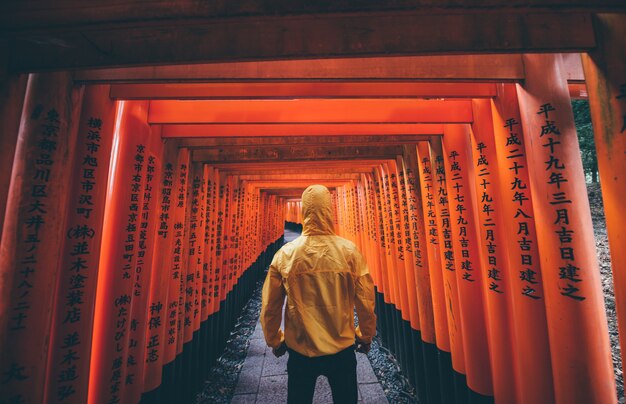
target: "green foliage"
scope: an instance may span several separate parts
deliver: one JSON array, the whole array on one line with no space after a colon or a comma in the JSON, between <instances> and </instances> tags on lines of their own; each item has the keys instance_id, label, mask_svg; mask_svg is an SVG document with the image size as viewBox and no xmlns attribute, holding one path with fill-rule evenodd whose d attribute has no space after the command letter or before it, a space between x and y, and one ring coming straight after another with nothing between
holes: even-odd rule
<instances>
[{"instance_id":1,"label":"green foliage","mask_svg":"<svg viewBox=\"0 0 626 404\"><path fill-rule=\"evenodd\" d=\"M589 104L587 100L572 100L572 105L580 148L583 167L587 180L594 183L598 182L598 165L595 146L593 129L590 115Z\"/></svg>"}]
</instances>

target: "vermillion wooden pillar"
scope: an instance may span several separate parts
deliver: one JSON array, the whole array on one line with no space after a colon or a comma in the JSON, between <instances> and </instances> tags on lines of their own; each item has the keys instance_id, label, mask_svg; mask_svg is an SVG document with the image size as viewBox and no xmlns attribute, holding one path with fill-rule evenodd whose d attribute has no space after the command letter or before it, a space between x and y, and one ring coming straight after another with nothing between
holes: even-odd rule
<instances>
[{"instance_id":1,"label":"vermillion wooden pillar","mask_svg":"<svg viewBox=\"0 0 626 404\"><path fill-rule=\"evenodd\" d=\"M572 403L610 403L616 401L615 386L604 303L596 255L592 224L579 149L566 79L561 68L561 55L523 55L526 77L524 86L517 86L525 141L530 169L530 183L536 222L542 226L537 232L539 251L541 257L556 402Z\"/></svg>"},{"instance_id":2,"label":"vermillion wooden pillar","mask_svg":"<svg viewBox=\"0 0 626 404\"><path fill-rule=\"evenodd\" d=\"M536 232L535 216L532 205L532 194L530 188L526 148L522 131L515 84L498 84L496 98L492 100L492 115L498 174L499 181L493 185L499 187L502 216L507 226L506 236L503 240L511 270L509 277L513 320L514 348L517 353L515 362L518 385L522 387L518 391L520 402L545 403L554 403L554 393L545 307L545 299ZM535 386L531 389L523 388L523 386Z\"/></svg>"},{"instance_id":3,"label":"vermillion wooden pillar","mask_svg":"<svg viewBox=\"0 0 626 404\"><path fill-rule=\"evenodd\" d=\"M104 403L122 399L132 379L127 379L130 335L133 327L133 309L136 266L139 260L141 215L149 151L150 129L146 121L148 102L120 102L117 114L114 145L112 155L112 174L108 186L98 277L90 369L89 396L89 403Z\"/></svg>"},{"instance_id":4,"label":"vermillion wooden pillar","mask_svg":"<svg viewBox=\"0 0 626 404\"><path fill-rule=\"evenodd\" d=\"M517 361L517 351L513 349L514 345L512 330L511 303L511 294L510 285L513 274L509 267L504 244L507 228L502 215L501 206L508 201L502 201L499 193L500 181L498 174L498 164L495 145L490 100L486 99L472 99L474 121L471 127L472 160L474 165L475 200L477 208L478 229L480 241L481 269L483 276L483 292L487 317L487 330L489 337L489 348L494 389L494 399L499 402L516 402L518 397L516 380L514 373L514 365Z\"/></svg>"},{"instance_id":5,"label":"vermillion wooden pillar","mask_svg":"<svg viewBox=\"0 0 626 404\"><path fill-rule=\"evenodd\" d=\"M167 364L173 361L182 348L181 333L183 321L182 307L184 303L185 272L183 265L183 259L187 251L186 239L187 233L185 226L185 216L187 201L187 185L189 174L190 155L188 148L180 148L177 153L176 163L174 167L171 208L171 214L173 222L172 231L171 257L169 263L168 276L169 280L167 312L167 324L165 330L165 336L164 363Z\"/></svg>"},{"instance_id":6,"label":"vermillion wooden pillar","mask_svg":"<svg viewBox=\"0 0 626 404\"><path fill-rule=\"evenodd\" d=\"M0 172L6 173L0 177L0 238L1 238L5 212L11 177L11 173L17 141L28 76L26 75L12 75L4 77L0 82L0 133L3 133L0 137Z\"/></svg>"},{"instance_id":7,"label":"vermillion wooden pillar","mask_svg":"<svg viewBox=\"0 0 626 404\"><path fill-rule=\"evenodd\" d=\"M430 141L430 158L435 174L435 181L436 215L440 222L438 226L439 241L442 267L445 301L452 365L454 370L462 374L466 374L466 368L464 350L464 330L461 322L460 303L456 273L457 269L456 258L454 254L451 223L452 219L449 203L449 198L443 152L440 138L436 138Z\"/></svg>"},{"instance_id":8,"label":"vermillion wooden pillar","mask_svg":"<svg viewBox=\"0 0 626 404\"><path fill-rule=\"evenodd\" d=\"M452 239L455 259L457 267L456 273L460 305L461 323L464 333L463 338L467 383L472 390L483 395L492 395L493 391L485 310L483 298L483 285L485 278L480 270L481 266L474 204L472 200L473 194L472 168L469 129L468 125L445 125L442 143L451 218Z\"/></svg>"},{"instance_id":9,"label":"vermillion wooden pillar","mask_svg":"<svg viewBox=\"0 0 626 404\"><path fill-rule=\"evenodd\" d=\"M438 221L436 210L437 191L433 181L434 176L432 162L431 164L429 146L427 142L422 142L417 145L417 157L421 193L423 200L424 210L423 208L426 248L428 259L428 268L431 288L433 317L436 344L439 349L450 353L450 342L446 312L445 296L440 252L441 246L439 238ZM407 156L415 151L406 151Z\"/></svg>"},{"instance_id":10,"label":"vermillion wooden pillar","mask_svg":"<svg viewBox=\"0 0 626 404\"><path fill-rule=\"evenodd\" d=\"M150 127L150 136L145 161L146 171L142 194L141 214L140 218L137 249L137 261L134 269L133 280L133 295L131 328L129 337L128 364L126 402L138 402L144 389L144 373L147 348L155 348L154 341L145 340L150 327L154 327L154 322L150 320L148 307L150 295L150 288L153 268L152 264L156 235L157 215L156 211L162 161L162 151L163 145L160 135L160 126Z\"/></svg>"},{"instance_id":11,"label":"vermillion wooden pillar","mask_svg":"<svg viewBox=\"0 0 626 404\"><path fill-rule=\"evenodd\" d=\"M148 331L146 335L146 343L144 383L144 391L152 391L161 384L164 360L164 351L167 344L168 308L172 301L173 296L169 296L172 266L172 248L174 237L174 175L177 159L177 148L175 142L168 142L164 147L163 162L160 175L160 185L155 187L155 193L153 197L157 200L157 215L156 236L152 266L152 272L148 310Z\"/></svg>"},{"instance_id":12,"label":"vermillion wooden pillar","mask_svg":"<svg viewBox=\"0 0 626 404\"><path fill-rule=\"evenodd\" d=\"M68 218L63 229L63 243L58 246L62 254L60 264L53 311L46 385L46 402L87 402L93 319L105 204L117 103L108 98L110 87L106 85L86 87L76 143L76 151L73 163L73 175L68 202Z\"/></svg>"},{"instance_id":13,"label":"vermillion wooden pillar","mask_svg":"<svg viewBox=\"0 0 626 404\"><path fill-rule=\"evenodd\" d=\"M623 203L626 199L626 15L602 14L596 17L596 33L598 37L598 48L583 57L583 65L588 92L596 146L608 236L610 244L611 260L614 282L622 361L626 356L626 247L626 214Z\"/></svg>"},{"instance_id":14,"label":"vermillion wooden pillar","mask_svg":"<svg viewBox=\"0 0 626 404\"><path fill-rule=\"evenodd\" d=\"M413 150L407 150L404 157L398 159L398 167L402 193L406 199L402 204L407 206L403 211L404 219L404 236L407 251L412 258L411 270L415 272L415 285L417 294L419 314L417 318L420 324L421 338L429 344L435 344L435 331L431 285L428 256L426 252L424 225L423 200L418 174L416 150L413 146Z\"/></svg>"},{"instance_id":15,"label":"vermillion wooden pillar","mask_svg":"<svg viewBox=\"0 0 626 404\"><path fill-rule=\"evenodd\" d=\"M59 248L65 236L64 229L82 95L82 89L74 86L70 73L49 74L32 74L29 78L17 143L0 249L0 371L3 377L0 381L0 396L10 402L27 402L38 403L43 401L48 343L50 335L51 311L57 275L57 264L61 253Z\"/></svg>"}]
</instances>

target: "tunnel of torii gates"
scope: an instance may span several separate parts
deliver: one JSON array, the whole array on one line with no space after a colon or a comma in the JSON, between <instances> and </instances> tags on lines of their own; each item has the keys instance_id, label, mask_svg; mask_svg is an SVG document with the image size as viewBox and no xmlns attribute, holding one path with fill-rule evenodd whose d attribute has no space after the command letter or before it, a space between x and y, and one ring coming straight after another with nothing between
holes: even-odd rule
<instances>
[{"instance_id":1,"label":"tunnel of torii gates","mask_svg":"<svg viewBox=\"0 0 626 404\"><path fill-rule=\"evenodd\" d=\"M282 241L284 225L297 226L301 219L299 198L305 186L324 183L332 192L337 233L355 242L366 258L376 286L378 330L384 344L394 352L422 402L616 403L615 382L589 206L570 100L579 96L590 99L610 243L619 325L626 311L624 242L626 74L624 17L604 16L592 42L576 46L578 53L536 53L428 56L388 56L306 60L230 61L213 64L66 70L39 72L33 57L4 82L1 103L2 155L0 293L0 402L94 403L175 402L192 395L223 348L236 318Z\"/></svg>"}]
</instances>

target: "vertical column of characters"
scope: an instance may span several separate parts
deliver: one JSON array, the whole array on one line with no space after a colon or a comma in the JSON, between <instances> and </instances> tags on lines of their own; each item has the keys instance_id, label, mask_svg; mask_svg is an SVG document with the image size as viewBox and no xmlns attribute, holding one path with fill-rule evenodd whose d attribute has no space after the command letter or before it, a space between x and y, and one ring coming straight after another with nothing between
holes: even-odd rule
<instances>
[{"instance_id":1,"label":"vertical column of characters","mask_svg":"<svg viewBox=\"0 0 626 404\"><path fill-rule=\"evenodd\" d=\"M536 230L525 145L521 130L521 122L515 84L497 84L497 97L491 101L496 155L498 166L502 215L505 222L512 224L512 234L503 240L510 269L510 287L512 304L513 328L516 354L516 375L519 386L534 386L533 389L518 389L519 401L524 402L549 403L554 402L554 395L543 286L537 242Z\"/></svg>"},{"instance_id":2,"label":"vertical column of characters","mask_svg":"<svg viewBox=\"0 0 626 404\"><path fill-rule=\"evenodd\" d=\"M60 255L59 246L62 242L74 156L82 93L82 88L74 87L70 73L54 74L30 74L28 81L17 142L0 248L0 326L0 396L11 402L39 402L43 401L51 317L49 313L52 306Z\"/></svg>"},{"instance_id":3,"label":"vertical column of characters","mask_svg":"<svg viewBox=\"0 0 626 404\"><path fill-rule=\"evenodd\" d=\"M361 178L364 185L364 194L366 210L365 215L365 222L368 229L368 248L365 249L368 265L373 278L374 283L378 291L384 294L380 262L380 249L378 233L378 215L376 209L376 200L373 185L373 179L371 173L362 173Z\"/></svg>"},{"instance_id":4,"label":"vertical column of characters","mask_svg":"<svg viewBox=\"0 0 626 404\"><path fill-rule=\"evenodd\" d=\"M232 212L231 225L231 252L229 261L232 268L233 276L233 285L237 285L240 274L238 262L240 254L239 249L239 240L238 236L239 222L241 218L239 211L241 192L239 185L239 180L237 176L233 176Z\"/></svg>"},{"instance_id":5,"label":"vertical column of characters","mask_svg":"<svg viewBox=\"0 0 626 404\"><path fill-rule=\"evenodd\" d=\"M172 224L170 228L170 232L172 239L170 246L170 258L167 262L166 275L168 279L168 297L166 309L165 343L163 363L168 364L174 360L178 352L179 332L181 320L179 314L179 309L181 302L181 287L184 281L184 273L182 265L183 257L186 252L185 247L186 230L185 225L185 215L187 203L186 186L188 180L189 152L188 148L178 148L173 170L173 177L170 213Z\"/></svg>"},{"instance_id":6,"label":"vertical column of characters","mask_svg":"<svg viewBox=\"0 0 626 404\"><path fill-rule=\"evenodd\" d=\"M237 272L241 277L247 268L245 260L246 254L244 231L247 229L248 219L246 212L246 200L247 196L245 184L241 181L239 183L239 202L237 206L237 216L240 220L237 220L237 255L238 253L237 262ZM284 218L283 221L283 228L284 226Z\"/></svg>"},{"instance_id":7,"label":"vertical column of characters","mask_svg":"<svg viewBox=\"0 0 626 404\"><path fill-rule=\"evenodd\" d=\"M210 173L211 183L211 201L210 232L210 252L207 260L209 264L210 286L209 296L210 306L210 314L213 314L219 311L220 299L220 279L219 266L217 254L218 241L217 232L217 224L219 208L219 174L216 169L212 169Z\"/></svg>"},{"instance_id":8,"label":"vertical column of characters","mask_svg":"<svg viewBox=\"0 0 626 404\"><path fill-rule=\"evenodd\" d=\"M89 391L89 402L120 402L124 397L126 386L131 380L127 378L128 350L132 321L132 305L135 268L138 258L138 243L142 203L145 184L147 145L149 141L150 130L146 122L148 102L119 102L116 123L114 145L107 196L97 287Z\"/></svg>"},{"instance_id":9,"label":"vertical column of characters","mask_svg":"<svg viewBox=\"0 0 626 404\"><path fill-rule=\"evenodd\" d=\"M440 138L438 137L430 140L430 157L435 174L435 209L437 217L440 222L438 229L441 260L443 267L443 280L450 346L453 368L459 373L465 374L466 370L463 337L464 339L464 332L461 322L460 303L456 273L457 267L453 246L452 232L447 179L444 163L444 157Z\"/></svg>"},{"instance_id":10,"label":"vertical column of characters","mask_svg":"<svg viewBox=\"0 0 626 404\"><path fill-rule=\"evenodd\" d=\"M218 188L218 196L216 218L216 231L215 235L216 239L215 253L216 271L216 278L219 282L219 290L218 294L219 298L217 302L218 311L220 310L221 302L225 299L227 275L224 268L223 261L223 240L224 222L225 196L225 187L223 175L220 172L216 179L218 182L217 186Z\"/></svg>"},{"instance_id":11,"label":"vertical column of characters","mask_svg":"<svg viewBox=\"0 0 626 404\"><path fill-rule=\"evenodd\" d=\"M185 179L181 178L181 182L178 189L179 199L184 193L184 211L181 225L184 230L184 237L182 241L184 249L180 256L180 270L179 299L177 308L178 312L177 317L177 355L182 354L184 344L190 340L186 339L189 331L188 302L187 296L189 284L189 253L188 255L192 211L190 202L192 197L193 187L193 165L191 151L185 167L187 175Z\"/></svg>"},{"instance_id":12,"label":"vertical column of characters","mask_svg":"<svg viewBox=\"0 0 626 404\"><path fill-rule=\"evenodd\" d=\"M193 328L194 332L200 329L200 325L202 320L202 301L203 275L204 271L203 267L205 250L205 234L207 187L207 178L204 164L199 164L197 168L197 172L200 178L198 213L198 218L196 231L197 235L195 262L194 308L193 315Z\"/></svg>"},{"instance_id":13,"label":"vertical column of characters","mask_svg":"<svg viewBox=\"0 0 626 404\"><path fill-rule=\"evenodd\" d=\"M160 170L160 177L159 186L155 186L155 192L154 197L157 205L156 214L156 235L152 263L149 300L147 316L148 326L145 342L145 352L144 391L150 391L156 389L161 383L165 349L168 337L166 330L168 326L168 307L172 298L169 294L170 284L172 283L171 272L173 256L174 234L174 215L175 199L174 188L178 149L176 142L169 142L164 145L163 160Z\"/></svg>"},{"instance_id":14,"label":"vertical column of characters","mask_svg":"<svg viewBox=\"0 0 626 404\"><path fill-rule=\"evenodd\" d=\"M127 364L127 378L126 401L139 401L141 394L144 390L145 348L156 348L149 340L146 345L146 336L149 325L148 305L152 272L152 261L153 257L157 218L155 213L158 199L157 193L161 170L163 145L160 136L160 126L150 127L150 136L145 163L146 171L142 194L141 210L137 250L137 260L135 264L133 277L134 283L131 316L131 329L129 337L129 342Z\"/></svg>"},{"instance_id":15,"label":"vertical column of characters","mask_svg":"<svg viewBox=\"0 0 626 404\"><path fill-rule=\"evenodd\" d=\"M403 265L398 268L400 273L400 285L407 300L403 304L404 310L403 319L409 322L415 330L421 330L419 320L418 301L415 276L415 258L410 231L408 239L404 234L406 227L410 228L408 223L409 217L409 213L408 202L406 198L406 185L404 182L404 173L397 160L389 164L390 174L390 183L391 183L394 220L395 224L394 229L397 245L398 257Z\"/></svg>"},{"instance_id":16,"label":"vertical column of characters","mask_svg":"<svg viewBox=\"0 0 626 404\"><path fill-rule=\"evenodd\" d=\"M382 182L381 168L378 166L374 168L374 180L376 201L379 223L379 227L381 254L381 271L383 283L383 288L385 292L384 297L385 304L395 304L395 293L392 281L392 274L390 273L391 249L388 239L388 222L386 219L386 208L384 190Z\"/></svg>"},{"instance_id":17,"label":"vertical column of characters","mask_svg":"<svg viewBox=\"0 0 626 404\"><path fill-rule=\"evenodd\" d=\"M472 181L470 140L467 125L445 125L444 130L443 142L444 164L449 179L447 183L451 216L452 241L457 265L458 293L459 293L461 321L464 334L464 351L468 386L474 391L484 395L493 395L493 390L487 337L485 312L482 291L483 276L479 270L481 266L474 208L471 191Z\"/></svg>"},{"instance_id":18,"label":"vertical column of characters","mask_svg":"<svg viewBox=\"0 0 626 404\"><path fill-rule=\"evenodd\" d=\"M203 164L203 178L206 196L204 202L204 229L202 268L201 306L201 321L206 321L211 313L210 306L211 301L209 292L211 287L211 264L210 260L211 248L211 220L213 207L212 202L213 182L212 173L213 169L207 164Z\"/></svg>"},{"instance_id":19,"label":"vertical column of characters","mask_svg":"<svg viewBox=\"0 0 626 404\"><path fill-rule=\"evenodd\" d=\"M619 329L620 347L626 347L626 291L626 249L622 247L626 238L626 211L623 207L623 202L626 198L626 63L624 56L626 36L626 19L623 13L607 13L594 16L596 23L596 36L597 46L587 54L582 53L583 67L588 94L596 148L608 237L611 246L610 251L616 301L616 307ZM626 349L621 350L622 363L625 363Z\"/></svg>"},{"instance_id":20,"label":"vertical column of characters","mask_svg":"<svg viewBox=\"0 0 626 404\"><path fill-rule=\"evenodd\" d=\"M226 296L230 293L234 284L234 275L231 263L232 255L231 237L232 231L232 219L234 214L233 199L233 194L234 190L233 179L232 175L226 175L225 179L224 200L224 212L222 254L222 267L226 275L225 284L225 290ZM274 222L270 220L270 234L273 235L273 226Z\"/></svg>"},{"instance_id":21,"label":"vertical column of characters","mask_svg":"<svg viewBox=\"0 0 626 404\"><path fill-rule=\"evenodd\" d=\"M443 277L443 271L441 263L441 250L442 244L439 239L440 235L436 205L437 201L437 190L433 180L434 172L430 157L430 150L427 142L420 142L416 147L417 156L415 156L418 165L419 181L424 209L423 209L426 253L428 258L428 268L430 279L435 340L438 348L450 353L450 341L446 311L445 295ZM412 158L413 150L406 150L407 162Z\"/></svg>"},{"instance_id":22,"label":"vertical column of characters","mask_svg":"<svg viewBox=\"0 0 626 404\"><path fill-rule=\"evenodd\" d=\"M64 239L60 244L61 257L52 315L52 331L50 339L46 384L46 402L85 402L87 398L89 367L94 308L106 194L116 109L116 103L109 98L109 85L88 86L85 90L76 146L76 153L73 163L73 178L68 201L68 218L63 230Z\"/></svg>"},{"instance_id":23,"label":"vertical column of characters","mask_svg":"<svg viewBox=\"0 0 626 404\"><path fill-rule=\"evenodd\" d=\"M481 254L481 268L484 278L484 294L487 317L487 326L495 399L504 402L515 402L519 396L514 370L517 363L517 353L514 349L511 308L511 277L512 271L506 258L502 205L503 201L499 197L500 180L494 140L490 100L486 99L472 99L474 121L471 127L471 142L473 154L476 196L476 202L478 206L478 219ZM514 202L528 200L523 191L518 191L514 197Z\"/></svg>"},{"instance_id":24,"label":"vertical column of characters","mask_svg":"<svg viewBox=\"0 0 626 404\"><path fill-rule=\"evenodd\" d=\"M423 196L421 192L418 174L417 159L415 146L405 148L403 157L398 160L401 180L404 184L408 209L408 217L409 221L408 232L405 236L411 240L415 272L421 334L422 340L431 344L436 344L431 282L428 257L426 250L426 238L423 208Z\"/></svg>"},{"instance_id":25,"label":"vertical column of characters","mask_svg":"<svg viewBox=\"0 0 626 404\"><path fill-rule=\"evenodd\" d=\"M187 270L185 278L184 299L184 319L183 323L184 331L184 338L183 343L188 343L193 337L193 333L195 324L196 312L195 302L196 300L196 279L198 275L197 271L200 240L200 214L202 179L202 163L194 162L191 167L190 174L190 210L188 222L188 228L189 234L187 242Z\"/></svg>"},{"instance_id":26,"label":"vertical column of characters","mask_svg":"<svg viewBox=\"0 0 626 404\"><path fill-rule=\"evenodd\" d=\"M387 245L388 246L387 265L387 271L389 275L390 283L392 294L392 302L397 310L402 312L403 308L402 303L403 303L400 290L397 251L395 236L394 221L391 191L388 168L385 164L381 164L380 172L380 176L382 191L381 195L383 206L383 214L385 221Z\"/></svg>"},{"instance_id":27,"label":"vertical column of characters","mask_svg":"<svg viewBox=\"0 0 626 404\"><path fill-rule=\"evenodd\" d=\"M527 146L533 207L536 221L544 226L537 233L539 252L542 262L544 287L556 401L561 402L611 402L615 400L614 374L611 362L606 316L594 243L593 231L582 166L567 84L560 55L523 55L527 76L524 86L517 86L525 142ZM572 367L572 363L585 364ZM580 384L579 380L588 380Z\"/></svg>"},{"instance_id":28,"label":"vertical column of characters","mask_svg":"<svg viewBox=\"0 0 626 404\"><path fill-rule=\"evenodd\" d=\"M389 247L387 242L386 229L386 225L383 206L382 188L381 184L379 167L375 167L372 176L374 187L373 186L374 191L373 196L375 200L378 227L380 255L380 268L381 282L382 286L381 291L384 291L384 302L388 304L392 302L393 289L390 282L390 277L387 264L389 253Z\"/></svg>"}]
</instances>

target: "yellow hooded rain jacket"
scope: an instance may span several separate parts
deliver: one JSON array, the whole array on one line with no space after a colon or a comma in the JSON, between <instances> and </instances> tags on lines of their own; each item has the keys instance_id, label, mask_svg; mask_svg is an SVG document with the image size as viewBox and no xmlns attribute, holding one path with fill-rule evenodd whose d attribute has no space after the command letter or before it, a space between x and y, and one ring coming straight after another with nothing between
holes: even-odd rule
<instances>
[{"instance_id":1,"label":"yellow hooded rain jacket","mask_svg":"<svg viewBox=\"0 0 626 404\"><path fill-rule=\"evenodd\" d=\"M326 187L319 185L307 187L302 196L303 234L295 240L286 244L275 254L263 287L262 298L261 322L268 347L278 348L284 340L288 347L305 356L312 357L334 354L354 344L357 337L361 342L370 343L375 333L374 294L373 283L366 264L361 254L352 242L336 235L333 229L333 219L330 193ZM284 315L284 332L280 329L285 296L287 300ZM355 306L360 326L354 327L354 310Z\"/></svg>"}]
</instances>

